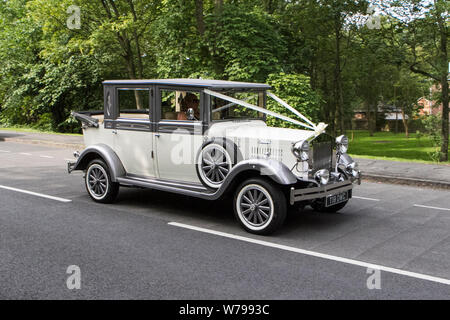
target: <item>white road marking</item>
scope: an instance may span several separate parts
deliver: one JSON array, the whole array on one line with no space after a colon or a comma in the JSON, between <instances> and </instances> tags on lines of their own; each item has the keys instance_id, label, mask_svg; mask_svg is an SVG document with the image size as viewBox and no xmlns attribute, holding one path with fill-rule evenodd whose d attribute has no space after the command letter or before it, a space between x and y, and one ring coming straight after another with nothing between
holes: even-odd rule
<instances>
[{"instance_id":1,"label":"white road marking","mask_svg":"<svg viewBox=\"0 0 450 320\"><path fill-rule=\"evenodd\" d=\"M52 156L40 155L41 158L45 158L52 159L55 157Z\"/></svg>"},{"instance_id":2,"label":"white road marking","mask_svg":"<svg viewBox=\"0 0 450 320\"><path fill-rule=\"evenodd\" d=\"M425 208L433 209L437 210L450 211L450 209L448 208L435 207L431 206L422 205L414 204L414 207L418 207Z\"/></svg>"},{"instance_id":3,"label":"white road marking","mask_svg":"<svg viewBox=\"0 0 450 320\"><path fill-rule=\"evenodd\" d=\"M33 154L27 153L18 153L21 155L30 156Z\"/></svg>"},{"instance_id":4,"label":"white road marking","mask_svg":"<svg viewBox=\"0 0 450 320\"><path fill-rule=\"evenodd\" d=\"M6 186L0 185L0 188L12 191L18 192L35 196L49 199L65 203L72 202L72 200L58 197L51 196L39 193L29 191L15 188Z\"/></svg>"},{"instance_id":5,"label":"white road marking","mask_svg":"<svg viewBox=\"0 0 450 320\"><path fill-rule=\"evenodd\" d=\"M364 200L373 201L377 201L377 202L381 200L379 199L368 198L364 197L352 196L352 198Z\"/></svg>"},{"instance_id":6,"label":"white road marking","mask_svg":"<svg viewBox=\"0 0 450 320\"><path fill-rule=\"evenodd\" d=\"M4 150L0 150L0 152L5 153L9 153L12 151Z\"/></svg>"},{"instance_id":7,"label":"white road marking","mask_svg":"<svg viewBox=\"0 0 450 320\"><path fill-rule=\"evenodd\" d=\"M408 271L365 262L341 257L321 253L273 243L266 241L236 235L199 227L189 225L175 222L170 222L167 224L174 226L210 234L242 241L265 246L302 254L316 257L339 262L387 272L401 275L424 280L450 285L450 280L423 274Z\"/></svg>"},{"instance_id":8,"label":"white road marking","mask_svg":"<svg viewBox=\"0 0 450 320\"><path fill-rule=\"evenodd\" d=\"M67 161L74 161L74 159L70 159L67 158L63 160Z\"/></svg>"}]
</instances>

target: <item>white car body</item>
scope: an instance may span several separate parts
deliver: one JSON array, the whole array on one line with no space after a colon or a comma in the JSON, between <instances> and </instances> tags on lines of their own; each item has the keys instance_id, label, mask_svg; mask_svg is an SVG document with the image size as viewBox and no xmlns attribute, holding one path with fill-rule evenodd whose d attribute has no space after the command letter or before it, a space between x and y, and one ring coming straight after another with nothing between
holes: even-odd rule
<instances>
[{"instance_id":1,"label":"white car body","mask_svg":"<svg viewBox=\"0 0 450 320\"><path fill-rule=\"evenodd\" d=\"M167 80L143 80L105 81L105 109L98 112L82 112L73 114L83 123L83 132L86 149L80 154L76 152L77 161L69 164L69 171L86 170L86 188L95 201L106 202L115 198L119 186L133 186L163 190L211 200L219 199L232 191L241 203L237 208L237 215L246 230L256 233L272 232L279 223L276 212L283 216L284 207L278 208L275 200L283 198L290 205L297 203L314 205L321 208L336 208L350 199L353 182L360 182L361 176L354 161L346 154L348 142L344 136L337 139L337 153L332 151L336 143L328 137L319 143L320 137L325 137L326 124L316 125L282 100L270 92L269 85L211 80L171 79ZM303 122L265 109L268 96L283 105ZM269 127L265 122L265 116L272 116L299 126L299 129ZM264 203L271 203L269 207L250 204L250 209L244 211L253 192L260 198L267 198ZM133 110L123 109L129 105L137 107ZM250 221L243 213L250 211ZM247 96L244 100L234 97L241 95ZM244 185L235 190L236 186L244 181ZM266 225L261 221L267 214Z\"/></svg>"}]
</instances>

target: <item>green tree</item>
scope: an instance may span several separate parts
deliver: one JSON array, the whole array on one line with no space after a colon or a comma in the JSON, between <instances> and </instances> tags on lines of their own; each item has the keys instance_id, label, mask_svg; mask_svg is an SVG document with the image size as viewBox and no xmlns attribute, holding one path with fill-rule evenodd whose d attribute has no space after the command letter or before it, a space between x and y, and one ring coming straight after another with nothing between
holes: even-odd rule
<instances>
[{"instance_id":1,"label":"green tree","mask_svg":"<svg viewBox=\"0 0 450 320\"><path fill-rule=\"evenodd\" d=\"M330 126L331 131L336 133L337 129L342 133L345 129L345 119L351 117L351 100L355 98L352 89L352 77L347 75L346 69L351 64L347 63L353 55L355 44L354 38L358 31L357 19L353 19L367 10L367 1L309 1L305 0L293 2L287 5L284 12L279 16L284 29L284 34L287 39L289 56L287 57L288 65L297 73L305 73L310 76L312 88L320 92L324 99L322 106L322 117Z\"/></svg>"},{"instance_id":2,"label":"green tree","mask_svg":"<svg viewBox=\"0 0 450 320\"><path fill-rule=\"evenodd\" d=\"M39 111L36 105L36 95L40 88L38 81L42 73L41 60L38 54L40 50L38 44L42 34L40 27L27 15L28 11L26 6L27 0L0 1L0 58L2 62L0 65L0 122L8 124L25 124L37 120Z\"/></svg>"},{"instance_id":3,"label":"green tree","mask_svg":"<svg viewBox=\"0 0 450 320\"><path fill-rule=\"evenodd\" d=\"M320 108L321 98L316 92L311 89L309 77L299 74L291 74L279 73L269 75L267 82L273 87L273 92L282 99L309 119L314 123L320 122ZM269 98L267 106L269 110L282 114L302 122L304 121L282 106ZM269 116L267 120L268 125L276 127L284 127L299 128L298 126Z\"/></svg>"},{"instance_id":4,"label":"green tree","mask_svg":"<svg viewBox=\"0 0 450 320\"><path fill-rule=\"evenodd\" d=\"M395 89L395 96L393 100L394 104L401 109L402 119L405 131L405 134L408 139L409 136L409 123L412 118L416 115L421 107L417 103L427 89L426 82L423 81L423 77L417 75L412 73L408 70L400 70L398 76L398 80L394 83Z\"/></svg>"},{"instance_id":5,"label":"green tree","mask_svg":"<svg viewBox=\"0 0 450 320\"><path fill-rule=\"evenodd\" d=\"M442 119L441 128L442 128L441 161L448 161L449 134L449 95L448 72L448 52L449 40L448 35L449 31L448 14L450 7L449 2L444 0L423 1L413 0L408 0L401 3L394 1L385 1L380 4L391 18L392 22L389 26L389 32L385 33L389 35L393 46L400 48L407 48L409 54L405 57L404 64L413 72L422 75L439 84L441 91L441 96L440 101L443 105Z\"/></svg>"}]
</instances>

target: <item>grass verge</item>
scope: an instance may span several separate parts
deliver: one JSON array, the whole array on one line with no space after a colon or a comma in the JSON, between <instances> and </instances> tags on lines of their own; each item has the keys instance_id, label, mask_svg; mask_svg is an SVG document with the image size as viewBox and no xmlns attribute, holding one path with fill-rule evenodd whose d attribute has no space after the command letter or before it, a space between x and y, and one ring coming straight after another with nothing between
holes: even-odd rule
<instances>
[{"instance_id":1,"label":"grass verge","mask_svg":"<svg viewBox=\"0 0 450 320\"><path fill-rule=\"evenodd\" d=\"M40 130L32 128L26 127L0 127L0 130L7 131L23 132L36 133L41 133L59 135L78 136L82 136L82 134L70 133L62 133L51 131Z\"/></svg>"},{"instance_id":2,"label":"grass verge","mask_svg":"<svg viewBox=\"0 0 450 320\"><path fill-rule=\"evenodd\" d=\"M371 137L368 131L348 131L349 140L350 140L349 152L356 157L376 159L399 161L427 163L436 163L432 157L432 153L437 150L427 136L419 136L413 132L408 139L403 132L398 134L388 132L377 132ZM450 162L440 163L441 164L450 164Z\"/></svg>"}]
</instances>

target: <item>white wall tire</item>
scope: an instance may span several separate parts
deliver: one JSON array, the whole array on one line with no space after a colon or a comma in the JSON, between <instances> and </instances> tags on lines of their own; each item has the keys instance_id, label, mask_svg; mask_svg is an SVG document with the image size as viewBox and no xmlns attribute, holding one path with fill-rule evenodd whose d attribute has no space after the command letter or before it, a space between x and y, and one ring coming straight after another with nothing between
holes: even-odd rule
<instances>
[{"instance_id":1,"label":"white wall tire","mask_svg":"<svg viewBox=\"0 0 450 320\"><path fill-rule=\"evenodd\" d=\"M221 187L224 181L230 172L232 168L232 160L229 154L226 149L222 146L216 143L212 143L207 145L203 148L199 154L197 161L197 171L200 179L203 184L210 188L217 189Z\"/></svg>"},{"instance_id":2,"label":"white wall tire","mask_svg":"<svg viewBox=\"0 0 450 320\"><path fill-rule=\"evenodd\" d=\"M104 203L109 203L113 202L116 198L118 193L119 188L119 184L111 181L111 177L107 165L103 161L99 159L95 159L88 164L85 175L85 183L86 189L89 195L94 201Z\"/></svg>"},{"instance_id":3,"label":"white wall tire","mask_svg":"<svg viewBox=\"0 0 450 320\"><path fill-rule=\"evenodd\" d=\"M237 188L233 203L235 215L238 221L245 230L251 233L265 235L275 232L284 222L287 210L286 199L279 187L261 178L253 178L245 181Z\"/></svg>"}]
</instances>

